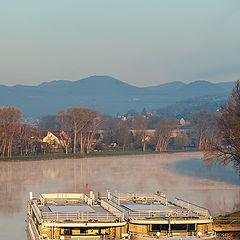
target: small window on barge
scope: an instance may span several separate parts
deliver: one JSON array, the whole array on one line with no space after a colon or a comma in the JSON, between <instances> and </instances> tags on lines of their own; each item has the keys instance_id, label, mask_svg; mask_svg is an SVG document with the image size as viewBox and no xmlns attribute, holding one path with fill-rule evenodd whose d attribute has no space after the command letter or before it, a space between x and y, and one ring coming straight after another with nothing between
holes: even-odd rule
<instances>
[{"instance_id":1,"label":"small window on barge","mask_svg":"<svg viewBox=\"0 0 240 240\"><path fill-rule=\"evenodd\" d=\"M171 230L173 231L177 230L175 231L187 231L187 224L175 224L171 225Z\"/></svg>"},{"instance_id":2,"label":"small window on barge","mask_svg":"<svg viewBox=\"0 0 240 240\"><path fill-rule=\"evenodd\" d=\"M195 224L188 224L188 230L189 232L196 231L196 229Z\"/></svg>"},{"instance_id":3,"label":"small window on barge","mask_svg":"<svg viewBox=\"0 0 240 240\"><path fill-rule=\"evenodd\" d=\"M195 231L195 224L171 224L171 231ZM164 231L168 231L169 227L169 224L152 224L151 229L151 231L156 232Z\"/></svg>"},{"instance_id":4,"label":"small window on barge","mask_svg":"<svg viewBox=\"0 0 240 240\"><path fill-rule=\"evenodd\" d=\"M60 235L70 235L74 236L85 235L98 235L100 234L100 230L101 230L101 234L106 233L107 231L106 229L92 228L61 228L60 233Z\"/></svg>"}]
</instances>

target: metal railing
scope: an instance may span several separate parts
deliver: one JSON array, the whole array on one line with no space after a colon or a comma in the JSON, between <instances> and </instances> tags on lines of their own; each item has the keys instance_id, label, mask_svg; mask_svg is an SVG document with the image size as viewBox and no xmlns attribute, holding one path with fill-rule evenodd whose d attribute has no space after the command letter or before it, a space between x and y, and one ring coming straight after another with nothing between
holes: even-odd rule
<instances>
[{"instance_id":1,"label":"metal railing","mask_svg":"<svg viewBox=\"0 0 240 240\"><path fill-rule=\"evenodd\" d=\"M79 199L83 200L84 198L84 193L43 193L41 194L40 195L40 200L43 205L44 205L45 201L51 199Z\"/></svg>"},{"instance_id":2,"label":"metal railing","mask_svg":"<svg viewBox=\"0 0 240 240\"><path fill-rule=\"evenodd\" d=\"M120 205L113 201L109 200L108 203L117 209L124 214L124 219L127 220L129 219L129 211L126 209L120 206Z\"/></svg>"},{"instance_id":3,"label":"metal railing","mask_svg":"<svg viewBox=\"0 0 240 240\"><path fill-rule=\"evenodd\" d=\"M35 200L32 200L32 204L30 203L32 209L39 223L41 223L42 219L41 220L42 213L41 213L37 204Z\"/></svg>"},{"instance_id":4,"label":"metal railing","mask_svg":"<svg viewBox=\"0 0 240 240\"><path fill-rule=\"evenodd\" d=\"M168 199L164 196L159 195L155 195L155 201L156 201L162 204L163 205L168 206L169 204Z\"/></svg>"},{"instance_id":5,"label":"metal railing","mask_svg":"<svg viewBox=\"0 0 240 240\"><path fill-rule=\"evenodd\" d=\"M110 199L126 200L143 199L155 199L155 193L110 193Z\"/></svg>"},{"instance_id":6,"label":"metal railing","mask_svg":"<svg viewBox=\"0 0 240 240\"><path fill-rule=\"evenodd\" d=\"M43 220L91 220L115 220L116 218L111 214L107 212L43 212L42 215Z\"/></svg>"},{"instance_id":7,"label":"metal railing","mask_svg":"<svg viewBox=\"0 0 240 240\"><path fill-rule=\"evenodd\" d=\"M208 217L209 218L211 217L208 209L202 207L192 203L186 201L178 198L177 197L175 203L178 207L179 206L188 210L190 210L200 216Z\"/></svg>"},{"instance_id":8,"label":"metal railing","mask_svg":"<svg viewBox=\"0 0 240 240\"><path fill-rule=\"evenodd\" d=\"M238 227L240 230L240 217L221 217L217 218L214 218L214 222L213 220L214 225L219 226L231 226Z\"/></svg>"},{"instance_id":9,"label":"metal railing","mask_svg":"<svg viewBox=\"0 0 240 240\"><path fill-rule=\"evenodd\" d=\"M119 219L124 220L124 213L119 210L119 209L112 205L108 202L102 199L101 199L100 203L102 207L106 210L110 212L115 216L118 218L121 218Z\"/></svg>"},{"instance_id":10,"label":"metal railing","mask_svg":"<svg viewBox=\"0 0 240 240\"><path fill-rule=\"evenodd\" d=\"M31 217L29 215L28 217L28 224L30 225L31 229L29 229L29 233L31 232L33 234L34 240L41 240L44 238L40 235L39 234L35 224L34 223Z\"/></svg>"},{"instance_id":11,"label":"metal railing","mask_svg":"<svg viewBox=\"0 0 240 240\"><path fill-rule=\"evenodd\" d=\"M130 211L129 213L129 217L132 218L146 218L151 217L151 218L155 217L160 218L165 218L170 216L171 215L173 217L195 217L196 215L195 213L189 210L180 209L177 209L173 210L164 211L152 210Z\"/></svg>"}]
</instances>

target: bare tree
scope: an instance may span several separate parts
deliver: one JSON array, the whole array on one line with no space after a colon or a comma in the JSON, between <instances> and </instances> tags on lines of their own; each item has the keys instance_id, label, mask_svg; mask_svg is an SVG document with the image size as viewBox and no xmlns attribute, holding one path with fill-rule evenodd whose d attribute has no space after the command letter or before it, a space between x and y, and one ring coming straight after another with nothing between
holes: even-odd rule
<instances>
[{"instance_id":1,"label":"bare tree","mask_svg":"<svg viewBox=\"0 0 240 240\"><path fill-rule=\"evenodd\" d=\"M113 138L115 142L117 142L118 145L122 147L122 148L124 151L129 141L130 128L129 127L127 123L122 121L117 121L115 125L113 131Z\"/></svg>"},{"instance_id":2,"label":"bare tree","mask_svg":"<svg viewBox=\"0 0 240 240\"><path fill-rule=\"evenodd\" d=\"M30 127L25 124L22 124L19 129L18 133L16 137L16 144L19 150L21 156L23 155L27 155L29 153L31 146L30 147L32 138L34 135L34 130L30 128Z\"/></svg>"},{"instance_id":3,"label":"bare tree","mask_svg":"<svg viewBox=\"0 0 240 240\"><path fill-rule=\"evenodd\" d=\"M148 131L146 131L148 127L149 119L145 116L136 116L133 120L133 128L136 132L137 137L140 141L142 145L143 152L147 151L146 150L146 144L148 139L147 132Z\"/></svg>"},{"instance_id":4,"label":"bare tree","mask_svg":"<svg viewBox=\"0 0 240 240\"><path fill-rule=\"evenodd\" d=\"M191 116L191 125L193 129L193 134L195 142L195 143L200 150L204 150L210 147L210 143L216 140L216 132L217 130L216 125L216 121L218 113L206 110L202 110L200 111L195 111Z\"/></svg>"},{"instance_id":5,"label":"bare tree","mask_svg":"<svg viewBox=\"0 0 240 240\"><path fill-rule=\"evenodd\" d=\"M177 121L176 119L172 119L162 118L155 126L155 140L156 144L155 151L157 152L166 151L167 149L167 147L170 141L171 135L173 130L177 129Z\"/></svg>"},{"instance_id":6,"label":"bare tree","mask_svg":"<svg viewBox=\"0 0 240 240\"><path fill-rule=\"evenodd\" d=\"M1 140L0 138L1 143L0 147L1 157L4 158L5 156L6 150L7 152L7 157L10 158L12 157L12 149L15 133L20 129L20 125L22 120L22 112L17 108L11 106L9 107L0 108L0 126L1 134L0 132Z\"/></svg>"},{"instance_id":7,"label":"bare tree","mask_svg":"<svg viewBox=\"0 0 240 240\"><path fill-rule=\"evenodd\" d=\"M84 108L73 107L65 110L59 111L57 115L57 119L61 125L63 129L69 131L73 133L73 152L76 153L77 151L77 147L78 141L80 144L80 152L84 154L84 150L86 142L86 134L90 131L89 129L94 120L98 115L99 113L95 110Z\"/></svg>"},{"instance_id":8,"label":"bare tree","mask_svg":"<svg viewBox=\"0 0 240 240\"><path fill-rule=\"evenodd\" d=\"M240 79L236 83L231 95L230 95L226 104L222 107L220 116L217 120L217 126L218 130L217 137L218 141L211 142L211 148L207 151L204 152L204 157L207 162L213 162L218 163L222 165L226 165L231 163L240 171Z\"/></svg>"},{"instance_id":9,"label":"bare tree","mask_svg":"<svg viewBox=\"0 0 240 240\"><path fill-rule=\"evenodd\" d=\"M68 154L69 147L71 143L71 138L67 132L62 130L60 133L60 141L62 145L64 148L66 154Z\"/></svg>"},{"instance_id":10,"label":"bare tree","mask_svg":"<svg viewBox=\"0 0 240 240\"><path fill-rule=\"evenodd\" d=\"M98 112L95 112L91 117L92 117L91 119L86 126L85 131L85 138L87 143L86 146L86 150L88 154L90 152L93 145L94 139L95 136L97 131L102 124L106 119L105 120L105 116L98 116Z\"/></svg>"}]
</instances>

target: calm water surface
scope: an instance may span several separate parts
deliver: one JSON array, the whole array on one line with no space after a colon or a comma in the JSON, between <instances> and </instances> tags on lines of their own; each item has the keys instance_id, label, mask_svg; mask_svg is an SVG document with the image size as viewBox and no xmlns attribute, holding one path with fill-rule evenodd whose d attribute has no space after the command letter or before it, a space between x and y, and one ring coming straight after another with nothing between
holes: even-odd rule
<instances>
[{"instance_id":1,"label":"calm water surface","mask_svg":"<svg viewBox=\"0 0 240 240\"><path fill-rule=\"evenodd\" d=\"M26 209L26 205L30 191L34 192L34 197L43 192L83 192L85 188L87 182L91 190L96 191L117 190L121 192L152 192L161 191L166 193L169 198L179 197L210 209L212 215L216 215L240 209L240 180L236 172L230 168L223 168L213 167L209 172L204 166L201 160L201 153L174 153L169 154L104 157L82 159L47 160L37 161L13 162L0 162L0 240L26 240L25 227Z\"/></svg>"}]
</instances>

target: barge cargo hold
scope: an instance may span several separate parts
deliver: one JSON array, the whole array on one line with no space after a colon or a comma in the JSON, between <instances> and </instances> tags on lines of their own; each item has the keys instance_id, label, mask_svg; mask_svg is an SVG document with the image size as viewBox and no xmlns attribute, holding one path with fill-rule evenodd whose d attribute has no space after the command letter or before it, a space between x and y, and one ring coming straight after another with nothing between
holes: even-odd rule
<instances>
[{"instance_id":1,"label":"barge cargo hold","mask_svg":"<svg viewBox=\"0 0 240 240\"><path fill-rule=\"evenodd\" d=\"M163 193L114 193L108 192L105 198L100 193L96 200L92 191L89 195L81 193L55 193L41 194L39 198L33 198L31 194L28 204L27 231L31 240L60 240L58 239L67 240L73 239L77 240L84 239L124 239L147 240L161 239L170 240L176 240L180 239L185 240L192 240L196 239L201 240L215 240L216 236L212 228L212 219L208 210L180 199L173 202L169 201Z\"/></svg>"}]
</instances>

